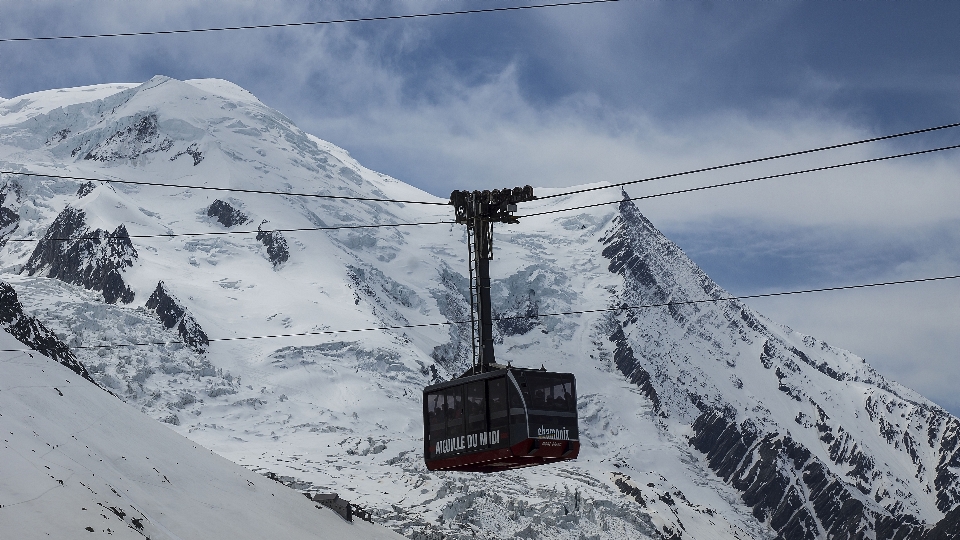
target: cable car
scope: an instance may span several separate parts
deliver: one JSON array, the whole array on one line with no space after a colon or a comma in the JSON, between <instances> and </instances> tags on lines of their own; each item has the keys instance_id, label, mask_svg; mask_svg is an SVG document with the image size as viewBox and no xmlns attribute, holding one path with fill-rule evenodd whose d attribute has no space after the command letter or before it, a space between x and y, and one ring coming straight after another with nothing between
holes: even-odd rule
<instances>
[{"instance_id":1,"label":"cable car","mask_svg":"<svg viewBox=\"0 0 960 540\"><path fill-rule=\"evenodd\" d=\"M580 450L575 379L574 374L548 372L543 367L539 370L500 365L495 362L489 262L493 257L493 222L517 223L516 203L535 199L532 186L520 188L475 192L454 191L449 202L455 207L456 222L466 224L470 274L471 331L473 336L473 366L457 379L428 386L424 389L423 413L424 423L424 459L428 469L474 472L492 472L552 463L576 458Z\"/></svg>"},{"instance_id":2,"label":"cable car","mask_svg":"<svg viewBox=\"0 0 960 540\"><path fill-rule=\"evenodd\" d=\"M551 463L576 458L580 449L576 400L575 375L512 367L495 366L501 368L429 386L424 389L424 448L426 465L429 470L450 470L474 472L491 472Z\"/></svg>"}]
</instances>

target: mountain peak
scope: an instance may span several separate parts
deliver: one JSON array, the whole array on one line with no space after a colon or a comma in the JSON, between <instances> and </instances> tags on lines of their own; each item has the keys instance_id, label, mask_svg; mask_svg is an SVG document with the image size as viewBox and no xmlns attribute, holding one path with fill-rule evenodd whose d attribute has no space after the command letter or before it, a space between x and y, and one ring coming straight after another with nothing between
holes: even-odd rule
<instances>
[{"instance_id":1,"label":"mountain peak","mask_svg":"<svg viewBox=\"0 0 960 540\"><path fill-rule=\"evenodd\" d=\"M187 437L253 469L276 472L308 491L348 490L381 521L410 535L458 537L465 529L487 538L514 536L799 538L901 535L915 540L960 503L958 420L880 375L858 356L772 322L726 292L650 222L625 192L618 206L539 215L497 229L491 293L501 323L495 326L498 355L520 365L576 373L580 403L582 456L574 463L484 477L428 473L422 461L422 387L469 362L472 346L465 238L462 228L447 223L396 228L381 225L450 220L449 207L302 196L298 194L440 202L437 198L360 165L337 147L313 137L236 85L216 79L182 81L158 76L141 85L94 88L84 102L78 89L0 103L0 158L22 169L83 177L208 187L219 191L126 184L101 185L32 176L10 176L4 204L0 267L40 269L9 278L24 306L72 344L105 344L75 352L97 382ZM597 191L530 202L528 208L559 211L603 196ZM102 242L58 240L69 207L74 231L96 230ZM105 270L124 295L103 295ZM48 243L35 258L29 248L39 237Z\"/></svg>"}]
</instances>

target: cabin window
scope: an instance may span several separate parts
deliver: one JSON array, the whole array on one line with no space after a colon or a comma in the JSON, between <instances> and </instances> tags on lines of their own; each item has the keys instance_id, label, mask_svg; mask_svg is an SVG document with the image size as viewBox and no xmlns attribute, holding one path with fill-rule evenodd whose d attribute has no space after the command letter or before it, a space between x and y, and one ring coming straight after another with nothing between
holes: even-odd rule
<instances>
[{"instance_id":1,"label":"cabin window","mask_svg":"<svg viewBox=\"0 0 960 540\"><path fill-rule=\"evenodd\" d=\"M571 412L576 412L573 382L570 378L551 375L529 374L526 378L525 396L527 400L527 405L530 410L537 410Z\"/></svg>"},{"instance_id":2,"label":"cabin window","mask_svg":"<svg viewBox=\"0 0 960 540\"><path fill-rule=\"evenodd\" d=\"M432 393L427 395L427 414L430 437L431 441L435 442L443 439L445 435L445 424L446 420L444 411L445 399L443 393Z\"/></svg>"},{"instance_id":3,"label":"cabin window","mask_svg":"<svg viewBox=\"0 0 960 540\"><path fill-rule=\"evenodd\" d=\"M486 407L485 382L481 380L467 384L465 388L467 417L467 434L473 434L486 431Z\"/></svg>"},{"instance_id":4,"label":"cabin window","mask_svg":"<svg viewBox=\"0 0 960 540\"><path fill-rule=\"evenodd\" d=\"M508 427L508 409L506 393L506 378L495 378L487 381L490 416L490 431L496 431Z\"/></svg>"},{"instance_id":5,"label":"cabin window","mask_svg":"<svg viewBox=\"0 0 960 540\"><path fill-rule=\"evenodd\" d=\"M518 391L516 385L511 382L507 384L508 398L510 417L510 424L526 425L526 412L524 399ZM524 385L526 384L521 377L517 382L525 393Z\"/></svg>"},{"instance_id":6,"label":"cabin window","mask_svg":"<svg viewBox=\"0 0 960 540\"><path fill-rule=\"evenodd\" d=\"M454 387L444 390L446 425L446 437L450 438L464 435L464 419L462 387Z\"/></svg>"}]
</instances>

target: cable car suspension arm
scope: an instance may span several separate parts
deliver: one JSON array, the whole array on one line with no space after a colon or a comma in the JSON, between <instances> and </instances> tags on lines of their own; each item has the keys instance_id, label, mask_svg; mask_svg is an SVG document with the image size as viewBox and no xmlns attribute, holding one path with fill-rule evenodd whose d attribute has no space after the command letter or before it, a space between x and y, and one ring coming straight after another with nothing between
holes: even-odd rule
<instances>
[{"instance_id":1,"label":"cable car suspension arm","mask_svg":"<svg viewBox=\"0 0 960 540\"><path fill-rule=\"evenodd\" d=\"M475 321L473 312L478 312L480 325L472 324L473 356L473 373L486 372L495 362L493 343L493 327L490 288L489 262L493 259L493 223L518 223L519 219L513 215L517 209L517 203L535 200L532 186L525 186L500 190L466 191L455 190L451 193L450 204L454 206L456 222L467 226L467 234L470 271L471 321Z\"/></svg>"}]
</instances>

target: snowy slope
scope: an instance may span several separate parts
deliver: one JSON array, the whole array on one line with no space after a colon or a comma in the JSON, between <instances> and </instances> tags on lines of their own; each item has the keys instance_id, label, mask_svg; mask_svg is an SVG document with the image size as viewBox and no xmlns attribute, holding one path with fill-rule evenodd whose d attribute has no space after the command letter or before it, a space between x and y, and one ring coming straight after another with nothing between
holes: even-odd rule
<instances>
[{"instance_id":1,"label":"snowy slope","mask_svg":"<svg viewBox=\"0 0 960 540\"><path fill-rule=\"evenodd\" d=\"M646 220L631 202L535 217L495 229L494 294L497 316L535 316L498 322L498 358L522 365L577 373L583 450L574 464L486 476L427 472L421 461L420 388L463 371L469 359L469 328L444 322L468 319L464 231L450 224L292 232L288 229L443 221L452 219L450 207L74 181L23 175L4 175L0 216L0 266L28 309L75 347L134 344L128 347L78 348L74 352L97 382L206 448L248 467L297 479L299 486L335 491L372 512L377 520L409 536L607 538L743 538L894 537L919 538L960 503L960 422L914 392L883 378L856 355L772 322L738 302L725 301L558 316L543 313L718 299L728 295ZM237 86L218 80L180 81L157 76L142 85L112 85L38 93L0 103L0 164L5 170L223 188L433 202L444 201L361 166L340 148L311 136ZM620 195L609 190L527 203L520 214L614 200ZM432 326L351 332L347 330L423 324ZM259 340L242 337L308 334Z\"/></svg>"},{"instance_id":2,"label":"snowy slope","mask_svg":"<svg viewBox=\"0 0 960 540\"><path fill-rule=\"evenodd\" d=\"M320 509L297 492L236 465L183 438L50 359L36 352L9 352L25 347L8 333L0 332L0 377L0 425L4 442L0 454L0 531L4 538L98 538L103 537L169 539L192 538L359 538L384 539L398 537L386 529L360 521L348 523L328 509Z\"/></svg>"}]
</instances>

